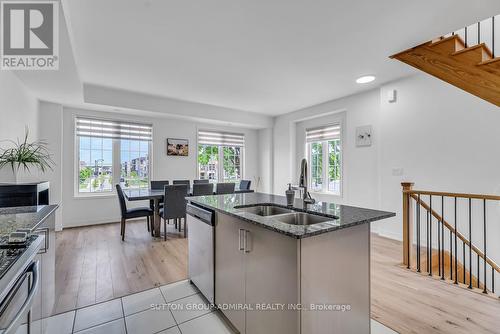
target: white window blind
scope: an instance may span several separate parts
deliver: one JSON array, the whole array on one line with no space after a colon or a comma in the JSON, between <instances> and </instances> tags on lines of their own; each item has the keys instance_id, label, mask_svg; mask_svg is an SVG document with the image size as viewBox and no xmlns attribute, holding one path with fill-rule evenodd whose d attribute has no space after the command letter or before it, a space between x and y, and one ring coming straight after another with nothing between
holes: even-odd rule
<instances>
[{"instance_id":1,"label":"white window blind","mask_svg":"<svg viewBox=\"0 0 500 334\"><path fill-rule=\"evenodd\" d=\"M123 139L137 140L152 141L152 125L127 122L106 120L103 120L88 118L77 117L76 122L76 136L96 137L100 138Z\"/></svg>"},{"instance_id":2,"label":"white window blind","mask_svg":"<svg viewBox=\"0 0 500 334\"><path fill-rule=\"evenodd\" d=\"M340 139L341 137L341 124L333 124L325 126L308 129L306 129L306 142L310 143L311 142L326 141Z\"/></svg>"},{"instance_id":3,"label":"white window blind","mask_svg":"<svg viewBox=\"0 0 500 334\"><path fill-rule=\"evenodd\" d=\"M217 131L199 130L198 133L198 144L201 145L231 146L240 147L244 147L245 143L245 138L244 134L240 134L224 132Z\"/></svg>"}]
</instances>

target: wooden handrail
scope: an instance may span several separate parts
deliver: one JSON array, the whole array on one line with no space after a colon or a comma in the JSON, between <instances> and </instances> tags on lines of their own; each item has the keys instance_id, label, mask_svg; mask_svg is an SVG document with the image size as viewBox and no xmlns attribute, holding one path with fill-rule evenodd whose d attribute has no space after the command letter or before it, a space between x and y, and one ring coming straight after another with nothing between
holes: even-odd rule
<instances>
[{"instance_id":1,"label":"wooden handrail","mask_svg":"<svg viewBox=\"0 0 500 334\"><path fill-rule=\"evenodd\" d=\"M453 233L455 233L459 239L463 242L469 247L479 256L484 260L485 258L484 253L474 245L475 244L470 245L469 240L463 235L459 231L455 231L454 227L445 220L433 209L431 210L429 205L421 200L423 199L419 199L418 194L422 194L421 192L417 192L417 195L410 192L406 192L415 200L418 205L420 205L429 212L439 221L443 222L444 226ZM490 257L486 257L486 262L493 268L500 273L500 266L495 263ZM454 195L450 197L455 197ZM455 196L458 197L460 196Z\"/></svg>"},{"instance_id":2,"label":"wooden handrail","mask_svg":"<svg viewBox=\"0 0 500 334\"><path fill-rule=\"evenodd\" d=\"M460 193L444 192L428 191L412 190L408 190L404 189L402 193L406 193L410 195L428 195L437 196L450 197L478 199L489 200L496 200L500 201L500 195L488 195L476 194Z\"/></svg>"}]
</instances>

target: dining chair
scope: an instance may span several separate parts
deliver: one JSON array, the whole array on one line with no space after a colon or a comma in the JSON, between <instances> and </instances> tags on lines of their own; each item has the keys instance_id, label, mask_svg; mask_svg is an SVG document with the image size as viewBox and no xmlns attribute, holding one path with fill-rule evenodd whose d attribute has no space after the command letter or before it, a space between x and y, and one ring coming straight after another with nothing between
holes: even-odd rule
<instances>
[{"instance_id":1,"label":"dining chair","mask_svg":"<svg viewBox=\"0 0 500 334\"><path fill-rule=\"evenodd\" d=\"M156 181L151 181L150 184L150 188L153 190L163 190L165 185L169 185L169 181L167 180L160 180ZM152 200L150 200L150 207L153 211L154 209L154 201ZM159 203L160 207L164 206L163 205L163 203Z\"/></svg>"},{"instance_id":2,"label":"dining chair","mask_svg":"<svg viewBox=\"0 0 500 334\"><path fill-rule=\"evenodd\" d=\"M251 182L250 180L241 180L240 182L239 189L242 190L250 190Z\"/></svg>"},{"instance_id":3,"label":"dining chair","mask_svg":"<svg viewBox=\"0 0 500 334\"><path fill-rule=\"evenodd\" d=\"M151 189L158 190L163 190L165 185L169 185L169 181L167 180L160 180L156 181L151 181L151 185L150 183Z\"/></svg>"},{"instance_id":4,"label":"dining chair","mask_svg":"<svg viewBox=\"0 0 500 334\"><path fill-rule=\"evenodd\" d=\"M189 197L190 189L191 185L190 180L173 180L173 185L187 185L186 195L188 195Z\"/></svg>"},{"instance_id":5,"label":"dining chair","mask_svg":"<svg viewBox=\"0 0 500 334\"><path fill-rule=\"evenodd\" d=\"M214 190L213 189L213 184L211 183L194 183L193 186L193 190L192 195L194 196L213 195Z\"/></svg>"},{"instance_id":6,"label":"dining chair","mask_svg":"<svg viewBox=\"0 0 500 334\"><path fill-rule=\"evenodd\" d=\"M121 233L122 241L124 241L125 235L125 230L126 220L134 218L147 217L147 223L148 231L150 230L150 226L154 222L153 214L154 216L154 211L147 207L140 207L136 208L128 209L127 208L125 197L123 193L122 187L117 183L116 188L118 196L121 213ZM151 226L151 230L153 227Z\"/></svg>"},{"instance_id":7,"label":"dining chair","mask_svg":"<svg viewBox=\"0 0 500 334\"><path fill-rule=\"evenodd\" d=\"M193 184L205 184L209 183L209 180L207 179L195 179L194 181L193 179Z\"/></svg>"},{"instance_id":8,"label":"dining chair","mask_svg":"<svg viewBox=\"0 0 500 334\"><path fill-rule=\"evenodd\" d=\"M216 194L230 194L235 193L235 183L217 183L216 190Z\"/></svg>"},{"instance_id":9,"label":"dining chair","mask_svg":"<svg viewBox=\"0 0 500 334\"><path fill-rule=\"evenodd\" d=\"M164 221L164 227L165 231L164 240L166 240L167 236L167 221L173 218L176 222L179 221L179 229L180 227L180 220L184 218L184 237L186 237L186 206L187 202L185 198L188 191L188 186L185 184L179 184L175 185L169 185L165 186L164 201L164 207L160 210L160 214Z\"/></svg>"}]
</instances>

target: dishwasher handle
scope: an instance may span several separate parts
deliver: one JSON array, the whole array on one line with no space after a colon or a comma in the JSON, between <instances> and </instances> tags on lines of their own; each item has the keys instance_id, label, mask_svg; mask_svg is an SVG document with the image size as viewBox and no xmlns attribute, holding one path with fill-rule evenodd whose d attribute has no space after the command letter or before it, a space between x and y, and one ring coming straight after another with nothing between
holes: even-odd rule
<instances>
[{"instance_id":1,"label":"dishwasher handle","mask_svg":"<svg viewBox=\"0 0 500 334\"><path fill-rule=\"evenodd\" d=\"M212 212L199 207L188 203L186 206L186 213L209 225L214 225L214 216Z\"/></svg>"},{"instance_id":2,"label":"dishwasher handle","mask_svg":"<svg viewBox=\"0 0 500 334\"><path fill-rule=\"evenodd\" d=\"M11 291L7 297L8 299L12 298L17 291L19 287L30 273L32 276L32 283L25 301L24 302L19 311L14 317L13 319L3 332L3 334L12 334L16 332L19 324L22 320L22 318L31 307L33 303L35 295L38 292L40 280L39 269L39 260L31 264L28 268L18 280L15 286Z\"/></svg>"}]
</instances>

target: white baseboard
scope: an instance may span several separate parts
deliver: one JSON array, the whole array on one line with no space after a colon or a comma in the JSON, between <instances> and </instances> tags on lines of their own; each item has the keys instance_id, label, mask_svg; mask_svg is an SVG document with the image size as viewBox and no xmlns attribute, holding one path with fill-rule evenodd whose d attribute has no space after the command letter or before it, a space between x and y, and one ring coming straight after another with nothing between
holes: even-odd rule
<instances>
[{"instance_id":1,"label":"white baseboard","mask_svg":"<svg viewBox=\"0 0 500 334\"><path fill-rule=\"evenodd\" d=\"M400 241L402 241L402 238L400 234L392 231L382 230L384 229L380 229L377 231L373 233L375 233L380 236L383 237Z\"/></svg>"},{"instance_id":2,"label":"white baseboard","mask_svg":"<svg viewBox=\"0 0 500 334\"><path fill-rule=\"evenodd\" d=\"M96 225L100 225L114 223L120 222L120 218L119 217L115 218L112 218L103 220L99 220L93 221L94 220L84 221L76 221L64 224L65 225L61 228L63 229L81 227Z\"/></svg>"}]
</instances>

